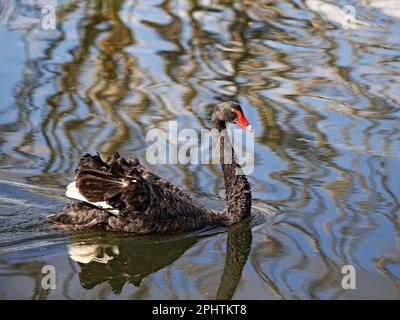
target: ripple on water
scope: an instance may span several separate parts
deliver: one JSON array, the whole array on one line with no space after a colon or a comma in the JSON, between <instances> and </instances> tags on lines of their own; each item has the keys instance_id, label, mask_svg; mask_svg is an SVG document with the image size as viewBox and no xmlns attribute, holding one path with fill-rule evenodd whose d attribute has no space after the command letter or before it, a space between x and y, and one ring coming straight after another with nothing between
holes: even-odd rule
<instances>
[{"instance_id":1,"label":"ripple on water","mask_svg":"<svg viewBox=\"0 0 400 320\"><path fill-rule=\"evenodd\" d=\"M7 45L2 47L2 70L0 82L0 262L0 298L90 298L171 299L223 297L269 299L399 298L400 232L399 224L400 210L400 140L399 43L399 0L355 0L350 3L356 10L355 28L346 29L339 15L349 1L293 0L273 1L203 1L194 7L191 1L171 1L166 5L151 1L116 1L106 8L85 1L66 3L61 7L63 18L56 31L42 30L37 22L41 19L40 6L47 4L45 0L37 0L34 11L30 0L3 1L0 10L0 37ZM213 105L220 100L239 100L255 130L254 169L249 178L254 194L252 218L230 228L218 228L171 236L139 236L110 234L98 229L74 234L51 229L43 217L60 209L66 201L63 189L73 176L77 161L83 153L98 151L107 157L115 149L125 156L145 156L147 146L146 135L151 128L168 128L170 120L178 120L178 128L206 128ZM222 208L223 201L215 198L224 187L220 169L213 165L183 165L179 163L157 167L158 172L213 208ZM52 292L40 292L40 265L55 264L61 285ZM357 290L341 289L341 267L346 264L355 265L359 278ZM269 205L268 201L279 206L284 214Z\"/></svg>"}]
</instances>

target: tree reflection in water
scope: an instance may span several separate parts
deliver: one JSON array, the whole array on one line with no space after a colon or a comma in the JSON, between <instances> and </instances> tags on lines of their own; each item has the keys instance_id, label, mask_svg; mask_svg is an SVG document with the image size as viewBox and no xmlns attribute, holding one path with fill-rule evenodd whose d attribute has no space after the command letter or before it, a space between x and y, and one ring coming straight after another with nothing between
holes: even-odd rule
<instances>
[{"instance_id":1,"label":"tree reflection in water","mask_svg":"<svg viewBox=\"0 0 400 320\"><path fill-rule=\"evenodd\" d=\"M5 41L1 82L2 104L0 108L0 178L10 182L0 185L2 197L0 236L3 247L19 243L20 255L27 254L21 248L29 248L30 240L41 237L51 243L54 232L48 229L43 217L50 213L27 206L34 198L12 188L12 184L20 183L26 191L34 186L41 203L50 196L54 205L61 206L64 187L72 178L77 159L85 152L101 151L105 156L117 148L123 155L141 156L146 144L144 137L150 128L165 128L170 119L195 129L207 126L212 105L219 100L238 99L247 107L256 132L255 172L249 177L256 201L277 203L285 212L284 218L267 232L265 227L254 230L248 277L241 288L242 297L315 298L344 298L371 293L370 297L399 297L399 226L400 202L398 181L400 145L398 77L399 35L398 11L377 9L377 1L357 1L359 18L368 21L371 29L343 30L307 1L208 1L198 0L176 1L113 1L109 0L59 1L57 30L45 32L23 17L41 16L40 5L45 0L4 2L0 6L1 31ZM222 199L223 180L216 165L189 166L176 165L152 168L203 201ZM217 268L202 249L186 260L190 243L187 238L167 260L179 255L187 263L185 277L193 286L187 296L204 297L207 290L199 288ZM355 291L343 291L340 285L341 267L346 264L354 264L361 273L365 287ZM113 259L95 268L104 268L118 257L112 246L125 253L124 243L116 241L102 250ZM211 237L209 243L222 257L224 245ZM16 195L23 194L25 204L17 204ZM163 294L155 289L148 296L153 298ZM221 288L217 296L229 296Z\"/></svg>"}]
</instances>

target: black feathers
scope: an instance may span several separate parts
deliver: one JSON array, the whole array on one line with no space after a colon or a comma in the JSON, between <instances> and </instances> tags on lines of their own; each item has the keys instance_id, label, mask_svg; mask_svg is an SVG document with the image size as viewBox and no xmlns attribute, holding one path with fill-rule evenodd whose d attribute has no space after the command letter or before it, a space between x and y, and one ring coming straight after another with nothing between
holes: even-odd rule
<instances>
[{"instance_id":1,"label":"black feathers","mask_svg":"<svg viewBox=\"0 0 400 320\"><path fill-rule=\"evenodd\" d=\"M103 210L97 208L88 204L82 203L75 203L71 204L68 204L61 213L48 216L47 219L55 224L59 228L74 230L80 230L92 228L99 225L106 223L109 216L109 213Z\"/></svg>"}]
</instances>

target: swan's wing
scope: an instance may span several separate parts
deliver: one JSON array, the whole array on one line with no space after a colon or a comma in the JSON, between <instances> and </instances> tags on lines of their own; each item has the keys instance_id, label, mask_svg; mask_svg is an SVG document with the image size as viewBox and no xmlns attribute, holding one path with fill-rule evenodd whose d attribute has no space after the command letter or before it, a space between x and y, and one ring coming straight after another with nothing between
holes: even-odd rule
<instances>
[{"instance_id":1,"label":"swan's wing","mask_svg":"<svg viewBox=\"0 0 400 320\"><path fill-rule=\"evenodd\" d=\"M129 174L134 170L137 165L136 160L126 161L116 153L105 162L101 159L99 155L93 155L86 154L81 159L75 173L75 180L67 186L66 195L67 197L88 203L96 207L107 211L117 216L122 214L125 208L124 203L121 202L121 198L124 193L131 191L132 185L137 181ZM140 195L139 189L136 195Z\"/></svg>"},{"instance_id":2,"label":"swan's wing","mask_svg":"<svg viewBox=\"0 0 400 320\"><path fill-rule=\"evenodd\" d=\"M68 185L66 189L66 193L65 193L67 197L72 199L79 200L83 202L91 204L98 208L103 209L113 214L118 215L119 215L119 211L114 208L105 201L91 201L86 198L79 190L76 185L76 184L75 180Z\"/></svg>"},{"instance_id":3,"label":"swan's wing","mask_svg":"<svg viewBox=\"0 0 400 320\"><path fill-rule=\"evenodd\" d=\"M173 194L181 199L186 200L190 202L196 203L196 200L192 196L187 193L183 191L176 185L161 177L149 169L138 164L138 169L143 180L149 185L161 188L163 190L168 194L170 193Z\"/></svg>"},{"instance_id":4,"label":"swan's wing","mask_svg":"<svg viewBox=\"0 0 400 320\"><path fill-rule=\"evenodd\" d=\"M136 213L150 215L154 219L164 219L182 214L182 207L189 207L196 203L190 196L171 183L160 177L148 169L140 165L137 159L127 161L116 153L105 162L97 155L88 155L83 156L76 171L75 181L68 186L66 194L68 197L89 203L97 207L105 210L117 216Z\"/></svg>"}]
</instances>

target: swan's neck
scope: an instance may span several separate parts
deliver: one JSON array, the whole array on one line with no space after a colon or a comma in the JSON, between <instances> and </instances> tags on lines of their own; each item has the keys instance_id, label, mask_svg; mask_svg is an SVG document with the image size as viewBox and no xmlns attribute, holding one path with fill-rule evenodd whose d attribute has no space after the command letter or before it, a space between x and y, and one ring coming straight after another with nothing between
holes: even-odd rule
<instances>
[{"instance_id":1,"label":"swan's neck","mask_svg":"<svg viewBox=\"0 0 400 320\"><path fill-rule=\"evenodd\" d=\"M222 168L225 182L226 196L226 206L222 213L227 224L233 224L249 216L251 211L251 190L246 176L241 171L241 167L236 161L234 151L226 131L226 125L224 121L219 121L215 119L212 119L212 128L218 130L219 135L220 161Z\"/></svg>"}]
</instances>

